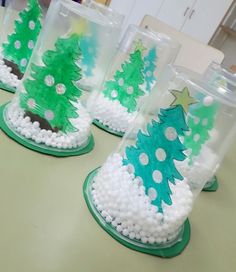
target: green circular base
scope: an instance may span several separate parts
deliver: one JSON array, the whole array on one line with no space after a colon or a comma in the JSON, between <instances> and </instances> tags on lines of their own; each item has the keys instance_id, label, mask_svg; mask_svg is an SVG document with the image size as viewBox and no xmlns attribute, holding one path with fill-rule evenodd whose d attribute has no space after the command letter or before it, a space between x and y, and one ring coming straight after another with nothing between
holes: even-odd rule
<instances>
[{"instance_id":1,"label":"green circular base","mask_svg":"<svg viewBox=\"0 0 236 272\"><path fill-rule=\"evenodd\" d=\"M92 200L91 191L93 181L99 169L99 167L90 173L87 177L84 183L83 188L83 192L86 203L91 213L99 225L110 235L116 240L123 245L133 250L148 254L157 256L167 258L173 257L179 255L185 248L189 242L190 238L190 225L188 219L185 222L183 226L181 235L181 239L177 239L176 242L169 245L158 245L144 244L137 240L132 240L116 231L116 230L111 224L107 223L98 211L94 205Z\"/></svg>"},{"instance_id":2,"label":"green circular base","mask_svg":"<svg viewBox=\"0 0 236 272\"><path fill-rule=\"evenodd\" d=\"M95 119L93 122L93 124L100 128L101 129L107 132L116 136L122 137L124 136L124 132L118 132L113 130L107 126L102 124L99 120Z\"/></svg>"},{"instance_id":3,"label":"green circular base","mask_svg":"<svg viewBox=\"0 0 236 272\"><path fill-rule=\"evenodd\" d=\"M43 144L38 144L33 141L34 140L27 139L13 131L8 125L4 118L4 111L7 105L6 103L5 105L1 106L0 109L0 127L5 133L7 135L14 140L27 148L41 153L58 157L78 156L89 152L94 148L94 139L92 135L91 134L89 138L87 144L81 147L72 149L59 150L59 149L47 146Z\"/></svg>"},{"instance_id":4,"label":"green circular base","mask_svg":"<svg viewBox=\"0 0 236 272\"><path fill-rule=\"evenodd\" d=\"M219 184L216 176L214 176L210 182L203 188L203 191L208 192L214 192L218 190Z\"/></svg>"},{"instance_id":5,"label":"green circular base","mask_svg":"<svg viewBox=\"0 0 236 272\"><path fill-rule=\"evenodd\" d=\"M0 89L13 93L17 92L16 91L16 88L10 86L10 85L2 83L1 81L0 83Z\"/></svg>"}]
</instances>

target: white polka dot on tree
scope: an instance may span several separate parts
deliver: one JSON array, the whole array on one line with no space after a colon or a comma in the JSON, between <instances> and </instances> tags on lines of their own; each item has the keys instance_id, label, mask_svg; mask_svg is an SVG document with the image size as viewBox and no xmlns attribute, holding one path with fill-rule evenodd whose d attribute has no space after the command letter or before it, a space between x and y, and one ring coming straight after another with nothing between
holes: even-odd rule
<instances>
[{"instance_id":1,"label":"white polka dot on tree","mask_svg":"<svg viewBox=\"0 0 236 272\"><path fill-rule=\"evenodd\" d=\"M118 92L115 90L114 89L111 93L111 97L114 98L116 98L118 96Z\"/></svg>"},{"instance_id":2,"label":"white polka dot on tree","mask_svg":"<svg viewBox=\"0 0 236 272\"><path fill-rule=\"evenodd\" d=\"M44 114L45 118L49 121L50 121L54 119L54 115L53 111L50 110L46 110Z\"/></svg>"},{"instance_id":3,"label":"white polka dot on tree","mask_svg":"<svg viewBox=\"0 0 236 272\"><path fill-rule=\"evenodd\" d=\"M28 59L24 58L20 61L20 65L23 67L26 67L27 65L27 60Z\"/></svg>"},{"instance_id":4,"label":"white polka dot on tree","mask_svg":"<svg viewBox=\"0 0 236 272\"><path fill-rule=\"evenodd\" d=\"M60 83L56 85L56 90L57 94L62 95L66 92L66 86L64 84Z\"/></svg>"},{"instance_id":5,"label":"white polka dot on tree","mask_svg":"<svg viewBox=\"0 0 236 272\"><path fill-rule=\"evenodd\" d=\"M161 183L163 178L162 173L158 170L154 170L152 175L152 179L153 177L154 182L159 183Z\"/></svg>"},{"instance_id":6,"label":"white polka dot on tree","mask_svg":"<svg viewBox=\"0 0 236 272\"><path fill-rule=\"evenodd\" d=\"M161 161L165 161L166 157L166 153L164 149L162 148L158 148L155 153L157 160L163 162Z\"/></svg>"},{"instance_id":7,"label":"white polka dot on tree","mask_svg":"<svg viewBox=\"0 0 236 272\"><path fill-rule=\"evenodd\" d=\"M18 39L17 41L15 41L14 45L16 49L20 49L21 45L21 43Z\"/></svg>"},{"instance_id":8,"label":"white polka dot on tree","mask_svg":"<svg viewBox=\"0 0 236 272\"><path fill-rule=\"evenodd\" d=\"M31 98L29 99L28 99L27 103L28 107L32 109L35 108L36 104L35 100Z\"/></svg>"},{"instance_id":9,"label":"white polka dot on tree","mask_svg":"<svg viewBox=\"0 0 236 272\"><path fill-rule=\"evenodd\" d=\"M139 156L139 158L140 164L145 165L147 165L149 162L149 158L147 154L145 153L141 153Z\"/></svg>"},{"instance_id":10,"label":"white polka dot on tree","mask_svg":"<svg viewBox=\"0 0 236 272\"><path fill-rule=\"evenodd\" d=\"M157 191L153 188L152 187L148 189L148 194L149 198L153 201L157 198Z\"/></svg>"},{"instance_id":11,"label":"white polka dot on tree","mask_svg":"<svg viewBox=\"0 0 236 272\"><path fill-rule=\"evenodd\" d=\"M49 86L50 87L54 85L55 81L54 77L50 75L47 75L44 80L45 85Z\"/></svg>"},{"instance_id":12,"label":"white polka dot on tree","mask_svg":"<svg viewBox=\"0 0 236 272\"><path fill-rule=\"evenodd\" d=\"M199 134L195 134L193 139L194 139L195 142L198 142L200 138L200 135Z\"/></svg>"},{"instance_id":13,"label":"white polka dot on tree","mask_svg":"<svg viewBox=\"0 0 236 272\"><path fill-rule=\"evenodd\" d=\"M175 128L171 127L167 127L169 128L166 128L165 132L165 136L167 140L172 141L174 141L177 137L178 136Z\"/></svg>"},{"instance_id":14,"label":"white polka dot on tree","mask_svg":"<svg viewBox=\"0 0 236 272\"><path fill-rule=\"evenodd\" d=\"M28 47L29 49L33 49L34 47L34 41L32 40L31 39L28 43Z\"/></svg>"},{"instance_id":15,"label":"white polka dot on tree","mask_svg":"<svg viewBox=\"0 0 236 272\"><path fill-rule=\"evenodd\" d=\"M206 96L205 98L204 96L203 102L204 106L207 106L205 107L212 105L214 100L212 96Z\"/></svg>"},{"instance_id":16,"label":"white polka dot on tree","mask_svg":"<svg viewBox=\"0 0 236 272\"><path fill-rule=\"evenodd\" d=\"M32 30L36 29L35 28L35 22L31 20L29 23L29 28Z\"/></svg>"}]
</instances>

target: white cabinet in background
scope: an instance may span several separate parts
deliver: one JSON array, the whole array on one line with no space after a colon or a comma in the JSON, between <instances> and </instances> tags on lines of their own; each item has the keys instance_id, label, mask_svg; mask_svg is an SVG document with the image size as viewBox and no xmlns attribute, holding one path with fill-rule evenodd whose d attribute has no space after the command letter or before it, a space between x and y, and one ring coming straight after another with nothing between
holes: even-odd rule
<instances>
[{"instance_id":1,"label":"white cabinet in background","mask_svg":"<svg viewBox=\"0 0 236 272\"><path fill-rule=\"evenodd\" d=\"M197 0L190 13L186 21L180 30L185 33L205 43L208 43L213 35L218 26L229 8L233 1L234 0Z\"/></svg>"},{"instance_id":2,"label":"white cabinet in background","mask_svg":"<svg viewBox=\"0 0 236 272\"><path fill-rule=\"evenodd\" d=\"M194 4L196 0L164 0L162 5L156 17L162 21L175 28L179 30L181 29L185 22L188 18L190 14L192 7Z\"/></svg>"},{"instance_id":3,"label":"white cabinet in background","mask_svg":"<svg viewBox=\"0 0 236 272\"><path fill-rule=\"evenodd\" d=\"M163 4L160 9L157 15L157 18L181 31L204 43L208 43L233 1L234 0L164 0Z\"/></svg>"},{"instance_id":4,"label":"white cabinet in background","mask_svg":"<svg viewBox=\"0 0 236 272\"><path fill-rule=\"evenodd\" d=\"M172 26L178 30L187 34L204 43L208 43L230 6L235 0L112 0L110 6L118 12L125 15L124 30L126 29L129 24L139 24L145 15L151 15Z\"/></svg>"}]
</instances>

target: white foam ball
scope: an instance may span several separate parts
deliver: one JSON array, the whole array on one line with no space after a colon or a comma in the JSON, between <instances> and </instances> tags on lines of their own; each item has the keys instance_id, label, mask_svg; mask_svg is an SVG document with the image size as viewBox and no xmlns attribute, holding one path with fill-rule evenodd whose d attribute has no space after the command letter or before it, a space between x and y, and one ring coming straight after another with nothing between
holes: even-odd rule
<instances>
[{"instance_id":1,"label":"white foam ball","mask_svg":"<svg viewBox=\"0 0 236 272\"><path fill-rule=\"evenodd\" d=\"M118 225L116 228L117 231L121 233L123 229L121 225Z\"/></svg>"}]
</instances>

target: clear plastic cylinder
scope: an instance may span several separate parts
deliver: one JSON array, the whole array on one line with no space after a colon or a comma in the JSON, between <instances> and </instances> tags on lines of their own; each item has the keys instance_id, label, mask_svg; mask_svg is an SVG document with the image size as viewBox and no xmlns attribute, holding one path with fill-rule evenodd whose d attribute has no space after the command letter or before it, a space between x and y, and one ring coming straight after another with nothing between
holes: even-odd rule
<instances>
[{"instance_id":1,"label":"clear plastic cylinder","mask_svg":"<svg viewBox=\"0 0 236 272\"><path fill-rule=\"evenodd\" d=\"M101 89L97 90L93 97L96 101L92 111L95 121L106 129L119 133L124 133L131 124L135 117L138 110L148 96L153 87L160 76L163 69L166 65L174 60L179 49L180 45L165 35L143 29L134 25L130 25L123 38L120 44L115 57L112 62L112 64L107 73Z\"/></svg>"},{"instance_id":2,"label":"clear plastic cylinder","mask_svg":"<svg viewBox=\"0 0 236 272\"><path fill-rule=\"evenodd\" d=\"M86 39L86 48L90 49L90 42L93 43L92 36L92 32L96 36L100 43L94 56L94 70L99 71L94 76L93 84L98 87L102 79L111 56L114 51L115 41L118 37L112 33L113 23L100 13L95 10L69 0L54 0L51 4L46 17L44 27L39 38L28 68L20 85L17 94L10 104L5 107L4 114L5 121L11 130L20 137L27 140L43 149L49 149L59 151L72 151L86 146L91 138L91 119L86 107L86 103L88 92L77 86L84 86L83 83L87 78L84 72L83 67L84 58L88 57L88 52L82 50Z\"/></svg>"},{"instance_id":3,"label":"clear plastic cylinder","mask_svg":"<svg viewBox=\"0 0 236 272\"><path fill-rule=\"evenodd\" d=\"M203 80L208 84L211 85L218 90L218 91L223 93L234 92L236 91L236 75L232 73L224 68L219 64L215 62L212 62L209 66L205 72L203 76ZM214 177L207 181L205 187L204 185L204 189L211 188L212 184L213 186L216 181L216 178ZM236 131L236 126L235 129Z\"/></svg>"},{"instance_id":4,"label":"clear plastic cylinder","mask_svg":"<svg viewBox=\"0 0 236 272\"><path fill-rule=\"evenodd\" d=\"M236 117L236 93L229 91L221 92L220 88L193 77L194 73L187 73L186 69L176 68L172 66L168 66L152 92L122 140L117 150L109 156L105 162L92 178L88 195L95 211L120 239L134 245L138 245L144 248L161 249L172 246L183 239L183 226L192 209L196 197L202 189L206 181L213 176L230 144L233 136Z\"/></svg>"}]
</instances>

